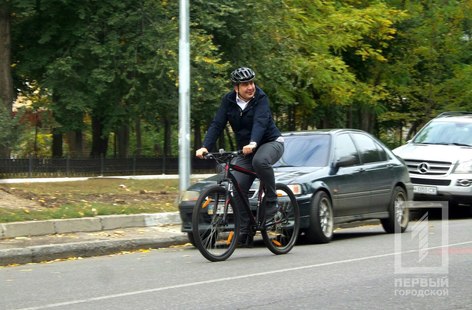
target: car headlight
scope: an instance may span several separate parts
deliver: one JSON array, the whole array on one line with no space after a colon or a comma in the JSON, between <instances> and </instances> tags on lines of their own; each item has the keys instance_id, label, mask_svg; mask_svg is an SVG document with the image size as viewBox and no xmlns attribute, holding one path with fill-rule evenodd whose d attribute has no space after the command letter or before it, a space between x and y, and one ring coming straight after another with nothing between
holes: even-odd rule
<instances>
[{"instance_id":1,"label":"car headlight","mask_svg":"<svg viewBox=\"0 0 472 310\"><path fill-rule=\"evenodd\" d=\"M299 184L288 184L287 186L290 188L295 196L297 195L301 195L302 193L302 186Z\"/></svg>"},{"instance_id":2,"label":"car headlight","mask_svg":"<svg viewBox=\"0 0 472 310\"><path fill-rule=\"evenodd\" d=\"M200 192L196 191L192 191L188 190L184 192L181 197L181 201L196 201L198 198L200 194Z\"/></svg>"},{"instance_id":3,"label":"car headlight","mask_svg":"<svg viewBox=\"0 0 472 310\"><path fill-rule=\"evenodd\" d=\"M456 168L455 167L454 173L459 174L468 174L472 173L472 160L468 160L468 161L459 162L459 163Z\"/></svg>"}]
</instances>

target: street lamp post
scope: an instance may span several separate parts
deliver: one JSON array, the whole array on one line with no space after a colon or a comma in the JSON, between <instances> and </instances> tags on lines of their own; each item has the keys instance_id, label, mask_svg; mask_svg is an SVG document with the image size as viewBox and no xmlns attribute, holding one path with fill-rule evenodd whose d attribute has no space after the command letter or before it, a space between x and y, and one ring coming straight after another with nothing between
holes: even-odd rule
<instances>
[{"instance_id":1,"label":"street lamp post","mask_svg":"<svg viewBox=\"0 0 472 310\"><path fill-rule=\"evenodd\" d=\"M187 189L190 184L190 65L189 12L189 0L180 0L179 13L179 66L179 190L181 194Z\"/></svg>"}]
</instances>

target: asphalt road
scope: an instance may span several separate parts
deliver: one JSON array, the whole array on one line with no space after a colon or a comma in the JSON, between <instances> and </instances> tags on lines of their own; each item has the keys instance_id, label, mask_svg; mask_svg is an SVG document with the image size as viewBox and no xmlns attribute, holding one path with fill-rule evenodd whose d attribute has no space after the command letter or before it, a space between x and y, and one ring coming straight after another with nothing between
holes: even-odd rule
<instances>
[{"instance_id":1,"label":"asphalt road","mask_svg":"<svg viewBox=\"0 0 472 310\"><path fill-rule=\"evenodd\" d=\"M211 263L205 260L196 249L189 246L92 258L0 268L0 309L207 309L437 309L470 309L472 302L471 286L472 254L472 219L458 219L447 221L429 219L411 223L407 233L395 236L384 233L379 225L345 229L337 232L333 243L321 245L297 245L288 255L274 256L261 243L250 249L237 249L231 258L225 262Z\"/></svg>"}]
</instances>

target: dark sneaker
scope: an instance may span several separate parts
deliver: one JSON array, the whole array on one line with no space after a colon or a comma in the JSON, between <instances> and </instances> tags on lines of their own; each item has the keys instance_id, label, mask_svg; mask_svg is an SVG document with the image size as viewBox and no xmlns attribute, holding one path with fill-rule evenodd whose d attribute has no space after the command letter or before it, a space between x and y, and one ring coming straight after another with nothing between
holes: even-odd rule
<instances>
[{"instance_id":1,"label":"dark sneaker","mask_svg":"<svg viewBox=\"0 0 472 310\"><path fill-rule=\"evenodd\" d=\"M253 236L250 234L242 233L241 235L240 233L238 240L237 247L242 248L252 248L253 246Z\"/></svg>"},{"instance_id":2,"label":"dark sneaker","mask_svg":"<svg viewBox=\"0 0 472 310\"><path fill-rule=\"evenodd\" d=\"M273 221L274 219L274 218L279 210L278 202L276 201L267 201L266 204L266 214L265 219L266 217L266 222Z\"/></svg>"}]
</instances>

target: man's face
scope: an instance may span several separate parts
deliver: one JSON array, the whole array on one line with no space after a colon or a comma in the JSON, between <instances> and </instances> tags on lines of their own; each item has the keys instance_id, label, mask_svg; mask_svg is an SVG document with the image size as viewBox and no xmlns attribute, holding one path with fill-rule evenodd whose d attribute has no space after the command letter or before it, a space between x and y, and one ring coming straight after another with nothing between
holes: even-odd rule
<instances>
[{"instance_id":1,"label":"man's face","mask_svg":"<svg viewBox=\"0 0 472 310\"><path fill-rule=\"evenodd\" d=\"M237 92L240 98L246 101L248 101L254 96L255 92L255 85L254 81L250 81L248 82L243 82L239 84L234 86L235 91Z\"/></svg>"}]
</instances>

